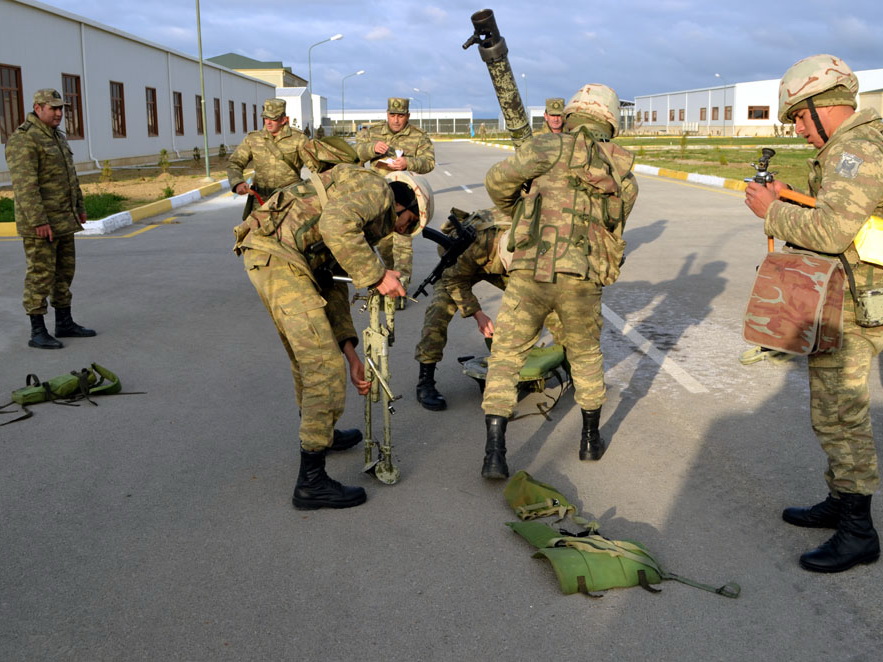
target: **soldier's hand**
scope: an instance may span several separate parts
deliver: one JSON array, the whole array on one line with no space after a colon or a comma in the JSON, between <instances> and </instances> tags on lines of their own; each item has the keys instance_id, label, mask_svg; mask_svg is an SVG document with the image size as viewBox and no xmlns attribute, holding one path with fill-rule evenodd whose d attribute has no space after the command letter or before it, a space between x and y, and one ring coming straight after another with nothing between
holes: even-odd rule
<instances>
[{"instance_id":1,"label":"soldier's hand","mask_svg":"<svg viewBox=\"0 0 883 662\"><path fill-rule=\"evenodd\" d=\"M248 192L248 186L246 182L241 182L235 187L234 192L239 195L246 195Z\"/></svg>"},{"instance_id":2,"label":"soldier's hand","mask_svg":"<svg viewBox=\"0 0 883 662\"><path fill-rule=\"evenodd\" d=\"M54 237L51 226L52 225L46 224L36 227L35 231L38 237L46 239L50 242L54 241Z\"/></svg>"},{"instance_id":3,"label":"soldier's hand","mask_svg":"<svg viewBox=\"0 0 883 662\"><path fill-rule=\"evenodd\" d=\"M87 215L84 211L83 213L77 215L78 220L81 225L87 220Z\"/></svg>"},{"instance_id":4,"label":"soldier's hand","mask_svg":"<svg viewBox=\"0 0 883 662\"><path fill-rule=\"evenodd\" d=\"M400 272L393 270L386 270L381 281L374 286L378 293L385 296L405 296L406 292L399 279Z\"/></svg>"},{"instance_id":5,"label":"soldier's hand","mask_svg":"<svg viewBox=\"0 0 883 662\"><path fill-rule=\"evenodd\" d=\"M492 319L482 311L478 310L474 315L475 320L482 335L487 338L493 338L495 327Z\"/></svg>"},{"instance_id":6,"label":"soldier's hand","mask_svg":"<svg viewBox=\"0 0 883 662\"><path fill-rule=\"evenodd\" d=\"M747 186L745 191L746 195L745 203L755 215L762 219L764 219L770 204L778 198L778 194L773 184L765 185L754 182L750 182Z\"/></svg>"},{"instance_id":7,"label":"soldier's hand","mask_svg":"<svg viewBox=\"0 0 883 662\"><path fill-rule=\"evenodd\" d=\"M374 149L375 153L381 155L385 154L389 151L389 145L382 141L375 142Z\"/></svg>"},{"instance_id":8,"label":"soldier's hand","mask_svg":"<svg viewBox=\"0 0 883 662\"><path fill-rule=\"evenodd\" d=\"M388 166L391 170L400 171L407 170L407 166L408 166L406 157L398 157L391 162Z\"/></svg>"}]
</instances>

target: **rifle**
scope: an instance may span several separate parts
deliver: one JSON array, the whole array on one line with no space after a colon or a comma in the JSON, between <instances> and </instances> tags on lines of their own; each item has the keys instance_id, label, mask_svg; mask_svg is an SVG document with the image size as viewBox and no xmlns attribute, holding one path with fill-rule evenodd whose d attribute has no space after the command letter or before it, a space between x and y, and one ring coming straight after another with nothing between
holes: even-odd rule
<instances>
[{"instance_id":1,"label":"rifle","mask_svg":"<svg viewBox=\"0 0 883 662\"><path fill-rule=\"evenodd\" d=\"M474 227L461 224L455 214L451 213L448 218L454 227L452 234L447 235L435 229L426 227L422 232L422 236L440 245L445 250L438 263L433 270L420 285L413 296L417 297L421 294L427 294L426 287L436 283L442 276L444 271L455 264L459 258L469 247L476 240L477 234Z\"/></svg>"}]
</instances>

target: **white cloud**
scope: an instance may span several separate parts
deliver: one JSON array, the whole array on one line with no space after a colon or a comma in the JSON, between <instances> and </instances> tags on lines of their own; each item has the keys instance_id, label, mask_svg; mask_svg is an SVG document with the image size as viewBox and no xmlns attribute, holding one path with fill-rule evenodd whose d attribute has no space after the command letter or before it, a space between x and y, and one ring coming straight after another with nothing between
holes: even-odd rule
<instances>
[{"instance_id":1,"label":"white cloud","mask_svg":"<svg viewBox=\"0 0 883 662\"><path fill-rule=\"evenodd\" d=\"M364 38L370 41L375 41L390 40L393 38L393 34L392 30L385 26L381 26L373 29L366 34Z\"/></svg>"}]
</instances>

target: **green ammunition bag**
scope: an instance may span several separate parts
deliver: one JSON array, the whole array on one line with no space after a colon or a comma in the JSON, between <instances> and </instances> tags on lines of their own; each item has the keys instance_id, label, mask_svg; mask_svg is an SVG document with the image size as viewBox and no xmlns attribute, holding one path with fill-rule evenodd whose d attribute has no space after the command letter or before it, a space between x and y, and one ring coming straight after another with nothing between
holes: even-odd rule
<instances>
[{"instance_id":1,"label":"green ammunition bag","mask_svg":"<svg viewBox=\"0 0 883 662\"><path fill-rule=\"evenodd\" d=\"M559 492L553 487L535 479L525 471L519 470L509 481L505 487L503 493L504 497L521 520L532 520L538 518L555 515L559 521L569 514L575 514L576 508Z\"/></svg>"}]
</instances>

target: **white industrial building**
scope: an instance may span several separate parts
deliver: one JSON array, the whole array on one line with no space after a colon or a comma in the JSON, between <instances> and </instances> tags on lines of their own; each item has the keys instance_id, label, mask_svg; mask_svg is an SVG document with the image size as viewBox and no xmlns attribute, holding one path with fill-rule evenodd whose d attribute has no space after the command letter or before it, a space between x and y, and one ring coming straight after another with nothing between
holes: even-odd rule
<instances>
[{"instance_id":1,"label":"white industrial building","mask_svg":"<svg viewBox=\"0 0 883 662\"><path fill-rule=\"evenodd\" d=\"M198 59L33 0L0 0L0 140L2 144L31 110L34 91L49 87L60 90L68 103L63 124L78 168L93 170L106 160L115 165L156 161L162 148L173 158L190 156L195 147L203 152L204 138L200 105L202 100ZM208 62L204 63L206 131L210 152L215 152L222 143L231 152L249 131L262 127L260 112L263 100L277 93L273 85ZM0 182L10 178L4 154L0 150Z\"/></svg>"},{"instance_id":2,"label":"white industrial building","mask_svg":"<svg viewBox=\"0 0 883 662\"><path fill-rule=\"evenodd\" d=\"M415 108L413 100L410 105L410 114L409 123L418 127L431 134L442 134L463 133L468 134L473 123L473 114L471 108L454 109L436 108L430 110L419 107ZM328 111L327 115L330 119L335 133L353 134L360 128L374 123L385 122L387 117L385 107L381 109L345 109Z\"/></svg>"},{"instance_id":3,"label":"white industrial building","mask_svg":"<svg viewBox=\"0 0 883 662\"><path fill-rule=\"evenodd\" d=\"M640 134L682 134L741 136L772 135L789 131L793 125L782 126L777 117L779 79L728 84L699 89L635 96L634 131ZM883 112L883 69L855 71L859 84L859 108L872 107Z\"/></svg>"}]
</instances>

